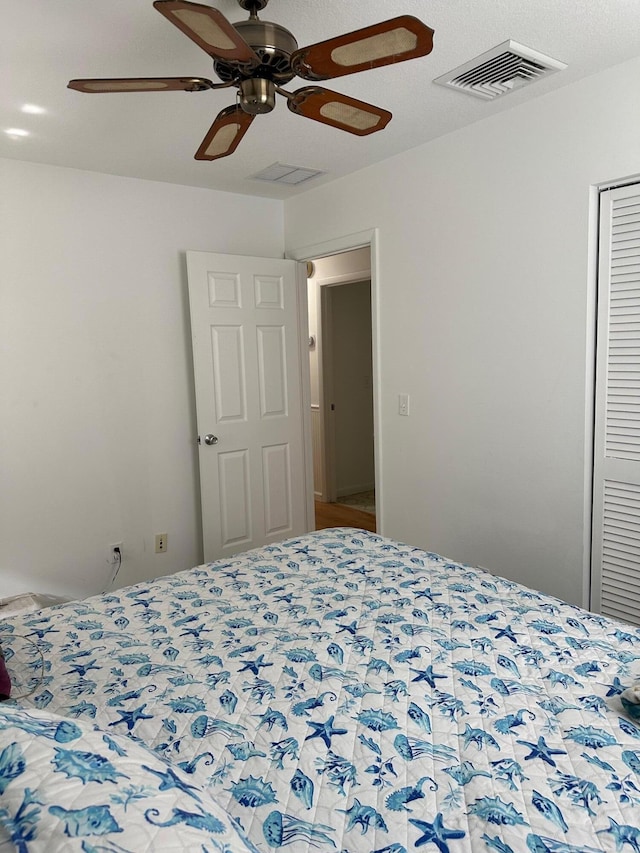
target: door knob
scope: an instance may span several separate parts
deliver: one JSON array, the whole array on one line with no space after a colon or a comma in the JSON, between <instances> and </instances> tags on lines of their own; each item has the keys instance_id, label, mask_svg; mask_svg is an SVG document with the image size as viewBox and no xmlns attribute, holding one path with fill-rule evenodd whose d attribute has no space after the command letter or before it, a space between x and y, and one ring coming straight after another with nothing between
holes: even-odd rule
<instances>
[{"instance_id":1,"label":"door knob","mask_svg":"<svg viewBox=\"0 0 640 853\"><path fill-rule=\"evenodd\" d=\"M212 434L208 434L204 436L204 440L205 444L210 446L218 443L218 437Z\"/></svg>"}]
</instances>

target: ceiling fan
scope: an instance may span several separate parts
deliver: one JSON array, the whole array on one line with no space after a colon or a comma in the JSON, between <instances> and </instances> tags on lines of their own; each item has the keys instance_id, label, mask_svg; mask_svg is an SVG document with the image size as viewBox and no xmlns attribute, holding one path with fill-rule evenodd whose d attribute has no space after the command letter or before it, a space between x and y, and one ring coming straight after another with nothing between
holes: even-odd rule
<instances>
[{"instance_id":1,"label":"ceiling fan","mask_svg":"<svg viewBox=\"0 0 640 853\"><path fill-rule=\"evenodd\" d=\"M433 45L433 30L413 16L404 15L301 48L292 33L279 24L260 20L257 14L266 7L268 0L238 0L239 5L249 13L249 19L233 24L217 9L187 0L155 0L154 7L212 58L214 70L221 82L217 83L198 77L75 79L69 82L68 87L86 93L111 92L140 92L181 90L190 92L233 87L238 89L236 104L225 108L217 116L195 155L197 160L213 160L233 154L257 114L270 112L275 106L277 93L286 98L288 107L294 113L358 135L366 135L383 129L393 117L389 111L317 85L306 86L293 92L286 91L281 87L297 76L315 83L345 75L423 56L431 52Z\"/></svg>"}]
</instances>

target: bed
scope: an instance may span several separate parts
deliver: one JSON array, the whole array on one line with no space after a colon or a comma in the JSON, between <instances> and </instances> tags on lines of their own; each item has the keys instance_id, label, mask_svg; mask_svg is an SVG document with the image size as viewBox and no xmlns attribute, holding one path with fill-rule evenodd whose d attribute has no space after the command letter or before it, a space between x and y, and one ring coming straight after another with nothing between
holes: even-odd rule
<instances>
[{"instance_id":1,"label":"bed","mask_svg":"<svg viewBox=\"0 0 640 853\"><path fill-rule=\"evenodd\" d=\"M343 528L320 531L157 580L0 622L0 639L14 683L13 700L0 706L0 835L20 851L80 850L86 853L161 850L342 851L346 853L401 853L420 849L445 853L589 853L593 851L640 851L640 724L623 695L640 677L640 632L485 572L365 531Z\"/></svg>"}]
</instances>

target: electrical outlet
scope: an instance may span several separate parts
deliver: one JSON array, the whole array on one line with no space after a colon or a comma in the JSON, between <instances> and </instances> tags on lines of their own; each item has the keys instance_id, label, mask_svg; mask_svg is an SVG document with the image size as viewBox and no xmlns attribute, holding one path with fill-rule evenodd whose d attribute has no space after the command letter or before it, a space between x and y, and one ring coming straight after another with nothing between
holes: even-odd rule
<instances>
[{"instance_id":1,"label":"electrical outlet","mask_svg":"<svg viewBox=\"0 0 640 853\"><path fill-rule=\"evenodd\" d=\"M398 414L402 416L409 416L409 394L399 394L398 399Z\"/></svg>"},{"instance_id":2,"label":"electrical outlet","mask_svg":"<svg viewBox=\"0 0 640 853\"><path fill-rule=\"evenodd\" d=\"M121 562L122 556L123 542L118 542L108 546L108 550L106 562L110 565L117 565Z\"/></svg>"},{"instance_id":3,"label":"electrical outlet","mask_svg":"<svg viewBox=\"0 0 640 853\"><path fill-rule=\"evenodd\" d=\"M167 551L167 547L168 537L167 533L158 533L155 537L155 553L164 553Z\"/></svg>"},{"instance_id":4,"label":"electrical outlet","mask_svg":"<svg viewBox=\"0 0 640 853\"><path fill-rule=\"evenodd\" d=\"M108 553L107 562L111 567L110 577L105 591L107 591L114 583L122 565L123 553L123 542L119 542L108 546Z\"/></svg>"}]
</instances>

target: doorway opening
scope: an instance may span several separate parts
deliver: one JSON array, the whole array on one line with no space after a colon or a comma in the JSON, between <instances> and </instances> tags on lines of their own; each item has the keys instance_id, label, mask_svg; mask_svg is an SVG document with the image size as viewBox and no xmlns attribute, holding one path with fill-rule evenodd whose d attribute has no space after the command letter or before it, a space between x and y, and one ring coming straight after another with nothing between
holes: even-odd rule
<instances>
[{"instance_id":1,"label":"doorway opening","mask_svg":"<svg viewBox=\"0 0 640 853\"><path fill-rule=\"evenodd\" d=\"M315 527L350 526L376 531L376 496L372 337L371 282L371 257L370 246L312 260L308 282L310 382L315 512Z\"/></svg>"}]
</instances>

